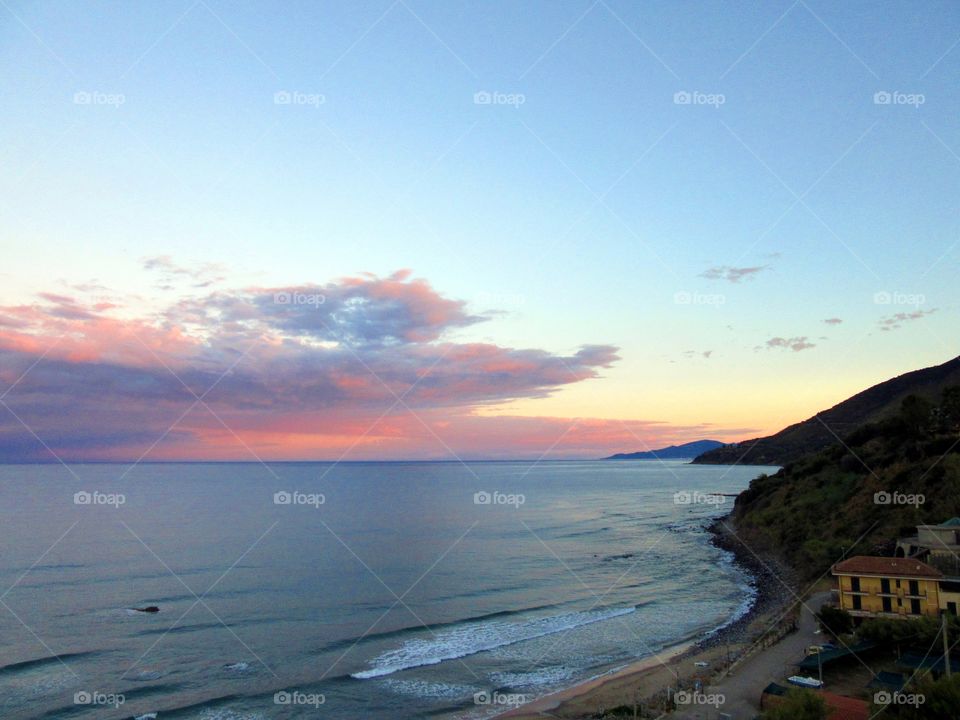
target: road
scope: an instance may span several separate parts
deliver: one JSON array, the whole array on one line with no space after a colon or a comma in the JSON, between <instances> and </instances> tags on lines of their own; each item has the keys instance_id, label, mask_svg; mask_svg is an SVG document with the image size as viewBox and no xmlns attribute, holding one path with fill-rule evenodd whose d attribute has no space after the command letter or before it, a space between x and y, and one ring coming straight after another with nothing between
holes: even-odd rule
<instances>
[{"instance_id":1,"label":"road","mask_svg":"<svg viewBox=\"0 0 960 720\"><path fill-rule=\"evenodd\" d=\"M798 631L786 636L774 646L757 652L735 668L732 674L703 690L703 694L724 695L724 702L719 707L709 706L693 706L674 713L670 718L686 720L715 720L725 713L735 720L751 720L760 712L760 697L763 690L770 682L784 683L785 678L796 673L795 664L805 656L807 647L814 644L820 644L824 639L822 634L815 634L817 624L814 614L832 595L828 591L812 595L801 609Z\"/></svg>"}]
</instances>

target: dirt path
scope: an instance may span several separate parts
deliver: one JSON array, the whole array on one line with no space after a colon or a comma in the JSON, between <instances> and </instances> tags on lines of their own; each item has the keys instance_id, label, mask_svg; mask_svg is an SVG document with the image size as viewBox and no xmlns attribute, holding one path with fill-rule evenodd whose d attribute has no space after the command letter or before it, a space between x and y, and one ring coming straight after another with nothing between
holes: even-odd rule
<instances>
[{"instance_id":1,"label":"dirt path","mask_svg":"<svg viewBox=\"0 0 960 720\"><path fill-rule=\"evenodd\" d=\"M758 652L737 666L730 675L719 682L704 689L703 694L723 694L724 702L720 707L708 706L693 707L675 712L671 717L680 720L716 720L722 711L735 720L747 720L755 717L760 710L759 702L762 691L771 682L783 682L785 678L796 673L795 663L802 659L808 646L821 643L824 637L815 633L817 625L813 612L817 611L830 597L830 591L813 594L801 609L797 632L786 636L777 644Z\"/></svg>"}]
</instances>

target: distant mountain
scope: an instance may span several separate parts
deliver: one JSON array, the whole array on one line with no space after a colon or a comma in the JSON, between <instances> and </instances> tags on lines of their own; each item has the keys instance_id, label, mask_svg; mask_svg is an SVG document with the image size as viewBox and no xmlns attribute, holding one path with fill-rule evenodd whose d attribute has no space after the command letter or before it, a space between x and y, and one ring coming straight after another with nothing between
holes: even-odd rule
<instances>
[{"instance_id":1,"label":"distant mountain","mask_svg":"<svg viewBox=\"0 0 960 720\"><path fill-rule=\"evenodd\" d=\"M960 356L941 365L910 372L878 384L806 420L788 427L772 436L739 442L710 450L696 457L693 462L703 464L729 464L782 465L797 460L807 454L820 451L838 442L860 427L896 416L905 397L915 395L930 401L937 401L945 387L960 384Z\"/></svg>"},{"instance_id":2,"label":"distant mountain","mask_svg":"<svg viewBox=\"0 0 960 720\"><path fill-rule=\"evenodd\" d=\"M721 442L709 439L690 442L680 445L673 445L656 450L627 453L619 453L603 459L607 460L641 460L664 459L682 459L695 458L703 453L725 446Z\"/></svg>"}]
</instances>

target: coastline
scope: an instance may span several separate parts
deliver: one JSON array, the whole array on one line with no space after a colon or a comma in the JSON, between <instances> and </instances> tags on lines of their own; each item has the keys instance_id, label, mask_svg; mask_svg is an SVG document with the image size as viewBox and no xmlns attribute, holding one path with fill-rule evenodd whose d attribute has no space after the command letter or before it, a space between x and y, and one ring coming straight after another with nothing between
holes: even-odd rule
<instances>
[{"instance_id":1,"label":"coastline","mask_svg":"<svg viewBox=\"0 0 960 720\"><path fill-rule=\"evenodd\" d=\"M753 597L750 607L739 616L697 638L665 648L654 655L641 658L620 669L577 683L496 715L497 719L532 720L546 716L571 719L597 717L616 708L639 708L654 712L667 702L668 688L691 687L697 682L706 687L729 668L745 658L744 653L758 647L756 640L777 626L774 635L784 626L783 616L795 597L788 588L797 586L791 572L774 558L760 558L744 546L732 533L730 513L708 522L704 527L711 535L710 544L731 554L731 561L747 573Z\"/></svg>"}]
</instances>

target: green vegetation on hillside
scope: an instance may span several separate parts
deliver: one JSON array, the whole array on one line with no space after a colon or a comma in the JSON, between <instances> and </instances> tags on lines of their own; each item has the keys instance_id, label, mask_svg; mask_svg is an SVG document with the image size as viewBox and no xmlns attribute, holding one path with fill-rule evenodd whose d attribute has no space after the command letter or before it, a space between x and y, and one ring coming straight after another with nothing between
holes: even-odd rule
<instances>
[{"instance_id":1,"label":"green vegetation on hillside","mask_svg":"<svg viewBox=\"0 0 960 720\"><path fill-rule=\"evenodd\" d=\"M960 386L946 387L935 402L914 395L903 399L897 415L860 427L830 447L789 464L774 475L757 477L737 499L733 515L739 537L754 549L774 552L786 560L802 578L815 579L843 557L858 554L890 555L896 538L911 533L917 524L936 523L960 514Z\"/></svg>"}]
</instances>

